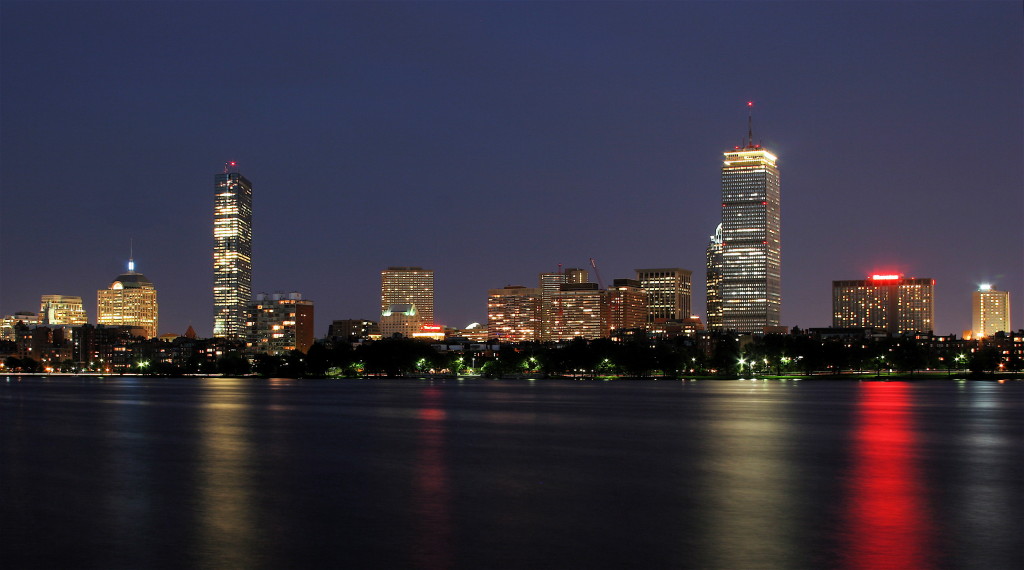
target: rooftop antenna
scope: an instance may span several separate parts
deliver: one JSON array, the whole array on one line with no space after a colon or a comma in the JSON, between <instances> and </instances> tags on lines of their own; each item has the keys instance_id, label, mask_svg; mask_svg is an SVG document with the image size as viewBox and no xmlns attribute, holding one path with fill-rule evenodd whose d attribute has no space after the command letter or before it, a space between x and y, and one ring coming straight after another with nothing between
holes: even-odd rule
<instances>
[{"instance_id":1,"label":"rooftop antenna","mask_svg":"<svg viewBox=\"0 0 1024 570\"><path fill-rule=\"evenodd\" d=\"M130 238L130 255L128 263L128 272L134 272L133 249L133 238Z\"/></svg>"},{"instance_id":2,"label":"rooftop antenna","mask_svg":"<svg viewBox=\"0 0 1024 570\"><path fill-rule=\"evenodd\" d=\"M755 144L753 142L752 131L752 109L754 105L754 101L747 101L748 113L748 140L746 146L751 147Z\"/></svg>"}]
</instances>

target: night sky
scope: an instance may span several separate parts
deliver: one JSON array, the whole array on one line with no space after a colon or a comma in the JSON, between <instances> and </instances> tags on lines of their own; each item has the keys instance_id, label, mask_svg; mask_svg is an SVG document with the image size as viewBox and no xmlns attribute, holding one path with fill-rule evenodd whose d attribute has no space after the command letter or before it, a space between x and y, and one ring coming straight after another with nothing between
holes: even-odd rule
<instances>
[{"instance_id":1,"label":"night sky","mask_svg":"<svg viewBox=\"0 0 1024 570\"><path fill-rule=\"evenodd\" d=\"M395 264L435 269L437 320L452 327L486 321L486 290L512 284L535 286L538 273L597 262L603 281L632 276L636 267L683 267L694 271L694 310L704 319L705 247L720 218L720 153L741 143L747 127L746 100L754 100L754 138L779 156L782 185L782 324L815 327L831 325L831 282L883 271L936 279L936 333L958 333L970 327L971 293L981 281L1011 292L1014 328L1024 327L1024 88L1024 38L1021 2L738 2L310 3L3 2L0 6L2 60L0 314L38 309L41 294L81 295L94 323L97 292L124 270L132 240L136 265L158 288L161 332L182 332L191 323L202 337L212 333L212 177L233 159L254 187L254 292L298 291L315 301L318 337L334 318L379 318L380 270Z\"/></svg>"}]
</instances>

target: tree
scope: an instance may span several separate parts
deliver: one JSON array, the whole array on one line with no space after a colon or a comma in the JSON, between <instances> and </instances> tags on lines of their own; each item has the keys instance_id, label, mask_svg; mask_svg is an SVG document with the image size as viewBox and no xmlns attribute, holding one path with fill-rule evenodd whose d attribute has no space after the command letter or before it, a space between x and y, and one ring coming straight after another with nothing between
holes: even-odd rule
<instances>
[{"instance_id":1,"label":"tree","mask_svg":"<svg viewBox=\"0 0 1024 570\"><path fill-rule=\"evenodd\" d=\"M970 359L969 364L972 374L980 375L987 371L993 374L998 366L1001 357L995 347L987 346L979 349L972 353Z\"/></svg>"},{"instance_id":2,"label":"tree","mask_svg":"<svg viewBox=\"0 0 1024 570\"><path fill-rule=\"evenodd\" d=\"M229 352L217 360L217 369L219 373L228 376L238 376L250 374L252 370L248 360L243 356L236 352Z\"/></svg>"}]
</instances>

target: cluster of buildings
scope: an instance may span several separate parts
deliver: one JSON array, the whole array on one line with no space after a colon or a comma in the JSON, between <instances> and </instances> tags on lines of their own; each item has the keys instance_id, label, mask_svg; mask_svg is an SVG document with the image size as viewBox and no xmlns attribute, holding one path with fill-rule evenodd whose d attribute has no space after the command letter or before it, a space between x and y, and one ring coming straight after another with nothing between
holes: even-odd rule
<instances>
[{"instance_id":1,"label":"cluster of buildings","mask_svg":"<svg viewBox=\"0 0 1024 570\"><path fill-rule=\"evenodd\" d=\"M455 335L477 341L520 342L558 342L576 338L595 339L636 332L658 337L693 334L702 330L748 334L785 333L789 329L781 326L781 263L780 176L777 156L754 141L750 116L744 143L724 152L721 170L721 219L706 249L706 323L692 313L691 301L691 271L679 267L638 269L633 276L602 283L595 261L590 259L598 282L591 281L589 271L575 267L539 275L535 288L518 285L488 290L486 326L475 324L461 330L446 329L434 320L434 271L420 267L390 267L381 272L380 320L334 320L327 335L335 339L371 339L398 336L436 340ZM314 304L298 293L254 294L252 290L252 185L231 161L214 179L214 337L237 343L252 353L280 354L295 350L306 352L314 341ZM862 280L833 281L833 328L876 330L895 336L933 331L935 279L909 278L899 274L876 274ZM157 289L129 260L128 271L97 292L97 329L117 330L117 334L152 339L158 336ZM3 318L0 337L17 341L16 325L48 328L85 326L88 321L80 296L42 295L39 313L23 312ZM1011 331L1009 294L985 284L974 293L972 330L964 331L964 338L986 338L1000 331ZM168 342L179 335L165 335ZM23 330L20 338L32 336Z\"/></svg>"}]
</instances>

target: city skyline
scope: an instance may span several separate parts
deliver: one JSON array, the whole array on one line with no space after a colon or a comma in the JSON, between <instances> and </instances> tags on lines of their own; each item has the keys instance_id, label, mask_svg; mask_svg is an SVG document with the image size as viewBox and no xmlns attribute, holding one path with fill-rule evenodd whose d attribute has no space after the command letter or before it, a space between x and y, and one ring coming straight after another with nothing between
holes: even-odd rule
<instances>
[{"instance_id":1,"label":"city skyline","mask_svg":"<svg viewBox=\"0 0 1024 570\"><path fill-rule=\"evenodd\" d=\"M831 281L873 273L899 273L936 279L936 333L958 333L971 327L971 292L985 282L1019 297L1024 269L1021 232L1021 32L1013 3L898 5L741 5L599 4L334 6L80 5L4 2L2 23L2 185L6 216L0 230L0 314L34 309L43 293L82 296L93 321L92 292L106 286L126 241L133 237L145 274L160 287L160 334L195 327L201 336L211 336L209 175L224 160L236 160L258 189L254 205L254 290L300 290L317 301L318 337L333 319L375 319L378 273L388 265L420 265L437 271L437 320L455 326L486 320L486 291L509 284L532 285L536 274L597 259L606 281L633 276L633 267L683 267L702 275L707 237L719 214L716 158L745 134L741 106L751 99L758 103L758 129L785 169L786 262L782 284L783 326L829 326ZM225 17L252 31L252 40L229 42L216 31ZM693 309L704 319L703 278L694 282ZM751 46L759 46L759 58L741 59ZM46 86L53 76L62 76L62 90Z\"/></svg>"}]
</instances>

